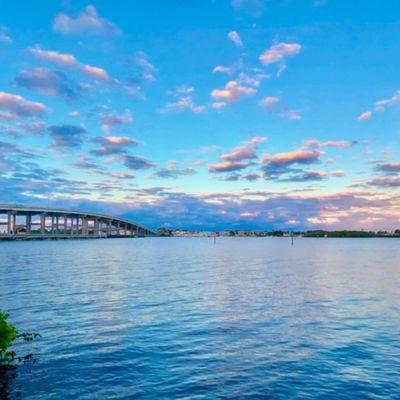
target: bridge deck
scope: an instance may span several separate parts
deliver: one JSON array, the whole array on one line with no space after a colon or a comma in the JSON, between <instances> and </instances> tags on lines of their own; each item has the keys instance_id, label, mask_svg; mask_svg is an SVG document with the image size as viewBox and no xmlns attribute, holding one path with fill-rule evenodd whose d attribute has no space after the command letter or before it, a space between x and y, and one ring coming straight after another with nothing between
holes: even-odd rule
<instances>
[{"instance_id":1,"label":"bridge deck","mask_svg":"<svg viewBox=\"0 0 400 400\"><path fill-rule=\"evenodd\" d=\"M74 211L62 209L29 207L16 205L0 205L0 240L8 240L23 239L27 240L40 239L77 239L124 237L155 236L154 232L134 222L124 219L95 213ZM2 214L6 218L1 218Z\"/></svg>"}]
</instances>

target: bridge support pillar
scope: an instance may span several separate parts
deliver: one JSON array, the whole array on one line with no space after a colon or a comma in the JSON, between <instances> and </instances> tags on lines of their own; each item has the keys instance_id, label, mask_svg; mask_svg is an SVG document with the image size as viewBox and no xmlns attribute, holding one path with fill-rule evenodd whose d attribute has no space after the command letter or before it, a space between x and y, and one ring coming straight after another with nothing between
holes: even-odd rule
<instances>
[{"instance_id":1,"label":"bridge support pillar","mask_svg":"<svg viewBox=\"0 0 400 400\"><path fill-rule=\"evenodd\" d=\"M7 215L7 235L10 235L12 231L11 228L11 212L8 212Z\"/></svg>"},{"instance_id":2,"label":"bridge support pillar","mask_svg":"<svg viewBox=\"0 0 400 400\"><path fill-rule=\"evenodd\" d=\"M32 217L29 213L27 216L26 214L26 233L29 235L31 232L31 223Z\"/></svg>"},{"instance_id":3,"label":"bridge support pillar","mask_svg":"<svg viewBox=\"0 0 400 400\"><path fill-rule=\"evenodd\" d=\"M15 235L16 233L16 214L14 211L12 214L12 234Z\"/></svg>"},{"instance_id":4,"label":"bridge support pillar","mask_svg":"<svg viewBox=\"0 0 400 400\"><path fill-rule=\"evenodd\" d=\"M87 236L88 232L88 221L86 216L83 216L82 221L82 234L85 236Z\"/></svg>"},{"instance_id":5,"label":"bridge support pillar","mask_svg":"<svg viewBox=\"0 0 400 400\"><path fill-rule=\"evenodd\" d=\"M94 234L95 236L99 236L99 221L96 217L94 221Z\"/></svg>"},{"instance_id":6,"label":"bridge support pillar","mask_svg":"<svg viewBox=\"0 0 400 400\"><path fill-rule=\"evenodd\" d=\"M40 231L42 236L44 236L45 232L46 217L45 213L41 213L40 216Z\"/></svg>"}]
</instances>

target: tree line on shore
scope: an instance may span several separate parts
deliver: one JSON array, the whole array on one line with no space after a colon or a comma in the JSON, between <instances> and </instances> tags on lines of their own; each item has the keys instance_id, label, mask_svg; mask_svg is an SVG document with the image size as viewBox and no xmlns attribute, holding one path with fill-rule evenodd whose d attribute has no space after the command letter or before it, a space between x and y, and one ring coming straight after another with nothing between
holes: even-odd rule
<instances>
[{"instance_id":1,"label":"tree line on shore","mask_svg":"<svg viewBox=\"0 0 400 400\"><path fill-rule=\"evenodd\" d=\"M208 232L189 230L160 228L157 232L158 236L168 237L169 236L201 236L214 235L231 237L240 236L265 237L271 236L274 237L296 236L307 237L312 237L316 238L320 237L325 238L372 238L387 237L400 237L400 228L392 232L384 231L347 230L333 230L335 231L321 230L293 231L277 230L268 231L256 230L235 230L213 231Z\"/></svg>"}]
</instances>

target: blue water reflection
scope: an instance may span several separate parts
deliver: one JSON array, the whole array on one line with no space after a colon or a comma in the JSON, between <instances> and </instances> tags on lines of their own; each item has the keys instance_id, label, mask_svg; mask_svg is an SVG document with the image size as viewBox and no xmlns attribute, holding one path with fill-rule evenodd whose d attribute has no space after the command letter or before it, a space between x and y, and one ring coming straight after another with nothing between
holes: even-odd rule
<instances>
[{"instance_id":1,"label":"blue water reflection","mask_svg":"<svg viewBox=\"0 0 400 400\"><path fill-rule=\"evenodd\" d=\"M217 398L288 399L399 399L400 390L400 242L395 239L296 239L293 247L287 238L220 238L214 246L211 238L147 238L141 239L0 243L0 308L11 310L12 322L24 330L41 332L42 338L34 342L21 344L16 348L19 353L34 352L36 361L19 367L8 382L5 399L213 399Z\"/></svg>"}]
</instances>

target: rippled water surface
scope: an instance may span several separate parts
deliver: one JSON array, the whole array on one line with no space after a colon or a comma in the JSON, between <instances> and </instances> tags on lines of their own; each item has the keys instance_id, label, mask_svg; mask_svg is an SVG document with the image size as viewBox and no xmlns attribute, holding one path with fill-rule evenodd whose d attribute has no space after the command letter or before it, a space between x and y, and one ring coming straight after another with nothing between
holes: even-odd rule
<instances>
[{"instance_id":1,"label":"rippled water surface","mask_svg":"<svg viewBox=\"0 0 400 400\"><path fill-rule=\"evenodd\" d=\"M22 330L40 332L42 339L16 346L18 354L34 353L34 358L2 378L3 399L245 399L400 399L400 239L296 239L293 247L286 238L220 238L214 246L211 238L147 238L74 241L0 242L0 308L10 310L12 321Z\"/></svg>"}]
</instances>

